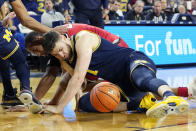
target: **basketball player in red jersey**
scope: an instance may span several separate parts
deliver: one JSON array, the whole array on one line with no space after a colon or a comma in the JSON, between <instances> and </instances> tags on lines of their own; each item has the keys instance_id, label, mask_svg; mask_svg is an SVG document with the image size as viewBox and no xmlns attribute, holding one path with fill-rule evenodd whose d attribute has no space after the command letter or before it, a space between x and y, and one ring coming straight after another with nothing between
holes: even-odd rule
<instances>
[{"instance_id":1,"label":"basketball player in red jersey","mask_svg":"<svg viewBox=\"0 0 196 131\"><path fill-rule=\"evenodd\" d=\"M122 47L127 47L128 49L128 45L125 42L125 41L120 38L120 37L113 34L105 30L94 26L83 24L65 24L67 25L63 25L67 27L67 33L70 38L73 34L74 35L82 30L87 30L93 32L97 34L103 38L113 43L114 44L116 44Z\"/></svg>"},{"instance_id":2,"label":"basketball player in red jersey","mask_svg":"<svg viewBox=\"0 0 196 131\"><path fill-rule=\"evenodd\" d=\"M106 39L114 44L116 44L122 47L128 47L128 45L119 37L107 31L100 28L85 24L65 24L67 31L66 30L68 37L69 37L81 31L82 30L87 30L93 32ZM52 85L60 69L60 64L58 60L54 57L52 55L48 63L46 71L44 75L40 81L37 88L35 92L35 96L39 99L41 99ZM28 51L37 55L38 56L42 56L46 55L41 44L42 40L42 34L37 32L32 32L28 34L27 35L25 38L25 45ZM88 77L87 75L87 77L92 80L97 80L97 78Z\"/></svg>"}]
</instances>

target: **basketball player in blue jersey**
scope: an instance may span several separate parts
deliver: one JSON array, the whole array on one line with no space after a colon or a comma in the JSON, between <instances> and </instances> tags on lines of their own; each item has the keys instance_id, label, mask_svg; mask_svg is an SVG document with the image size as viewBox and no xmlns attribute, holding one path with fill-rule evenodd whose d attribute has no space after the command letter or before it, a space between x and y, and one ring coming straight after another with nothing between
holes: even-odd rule
<instances>
[{"instance_id":1,"label":"basketball player in blue jersey","mask_svg":"<svg viewBox=\"0 0 196 131\"><path fill-rule=\"evenodd\" d=\"M171 89L166 82L160 79L156 78L156 68L152 60L142 53L143 52L136 51L130 48L125 48L119 47L115 45L95 34L87 31L82 31L77 34L70 39L65 37L54 31L50 31L43 36L43 44L44 50L57 58L61 61L62 67L64 67L66 71L68 71L71 77L70 78L65 91L64 94L61 94L57 105L46 105L44 110L55 113L61 113L65 105L69 103L80 89L85 79L85 75L92 75L103 79L111 82L121 87L121 93L122 95L121 100L123 101L129 100L128 104L122 104L120 108L124 108L128 110L139 110L137 111L147 110L146 115L152 117L161 117L171 113L182 113L188 110L190 104L183 99L183 98L175 96ZM90 103L89 93L85 94L82 101L82 97L79 102L79 108L83 110L96 111ZM147 94L147 92L151 92L164 98L162 102L157 103L152 101L154 97L151 95ZM148 101L150 102L143 102Z\"/></svg>"},{"instance_id":2,"label":"basketball player in blue jersey","mask_svg":"<svg viewBox=\"0 0 196 131\"><path fill-rule=\"evenodd\" d=\"M0 61L8 60L12 61L11 62L14 66L16 70L16 73L21 83L21 90L19 99L24 103L28 105L31 112L35 113L41 110L42 107L41 104L35 97L32 93L30 87L29 74L29 70L24 56L20 48L19 49L19 44L13 37L12 33L6 28L8 26L9 20L12 18L6 16L2 22L0 22ZM23 25L37 31L44 33L48 31L52 30L52 28L49 28L41 24L34 19L28 15L27 11L21 1L22 0L8 0L11 5L16 15L20 21ZM10 96L10 102L12 98L15 99L16 92L15 94L12 89L8 89L4 87L6 93L7 92L11 91L10 94L11 94L15 97L13 97L8 94L7 94L3 96ZM54 28L54 30L56 30L63 34L64 34L66 29L62 25L59 29L59 27ZM1 10L2 14L5 14L3 6L5 0L1 0L0 3Z\"/></svg>"}]
</instances>

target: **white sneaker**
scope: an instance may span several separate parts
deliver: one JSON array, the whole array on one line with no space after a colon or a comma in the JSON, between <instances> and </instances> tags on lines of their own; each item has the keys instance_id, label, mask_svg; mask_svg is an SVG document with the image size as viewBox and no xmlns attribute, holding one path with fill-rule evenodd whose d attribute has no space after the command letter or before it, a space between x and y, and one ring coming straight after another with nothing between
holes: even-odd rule
<instances>
[{"instance_id":1,"label":"white sneaker","mask_svg":"<svg viewBox=\"0 0 196 131\"><path fill-rule=\"evenodd\" d=\"M188 99L190 99L192 101L196 102L196 76L187 87L188 89Z\"/></svg>"},{"instance_id":2,"label":"white sneaker","mask_svg":"<svg viewBox=\"0 0 196 131\"><path fill-rule=\"evenodd\" d=\"M162 117L172 114L180 114L188 111L189 107L189 103L182 98L183 97L175 96L168 96L166 99L161 102L158 103L153 105L150 109L147 110L146 115L149 117L155 117L159 118Z\"/></svg>"},{"instance_id":3,"label":"white sneaker","mask_svg":"<svg viewBox=\"0 0 196 131\"><path fill-rule=\"evenodd\" d=\"M22 102L26 105L28 105L30 112L35 113L33 114L40 112L42 109L42 105L39 101L33 94L31 91L27 90L22 90L20 93L19 98L21 101Z\"/></svg>"}]
</instances>

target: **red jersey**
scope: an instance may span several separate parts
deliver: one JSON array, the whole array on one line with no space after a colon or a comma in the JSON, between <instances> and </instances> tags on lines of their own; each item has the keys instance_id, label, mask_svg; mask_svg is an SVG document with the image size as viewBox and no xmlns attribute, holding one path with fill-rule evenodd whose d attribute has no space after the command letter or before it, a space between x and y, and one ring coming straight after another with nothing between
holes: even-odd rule
<instances>
[{"instance_id":1,"label":"red jersey","mask_svg":"<svg viewBox=\"0 0 196 131\"><path fill-rule=\"evenodd\" d=\"M121 39L120 38L120 37L113 34L103 29L93 26L85 24L65 24L65 26L67 26L68 31L67 33L70 38L73 34L74 35L82 30L87 30L93 32L97 34L103 38L113 43L117 40L119 40L119 41L118 45L122 47L127 47L128 49L128 45Z\"/></svg>"}]
</instances>

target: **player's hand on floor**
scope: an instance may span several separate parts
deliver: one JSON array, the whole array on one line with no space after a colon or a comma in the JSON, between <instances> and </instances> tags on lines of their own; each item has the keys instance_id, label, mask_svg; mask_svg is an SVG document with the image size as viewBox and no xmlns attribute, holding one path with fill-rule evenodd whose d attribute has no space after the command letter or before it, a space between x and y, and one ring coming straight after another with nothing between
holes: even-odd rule
<instances>
[{"instance_id":1,"label":"player's hand on floor","mask_svg":"<svg viewBox=\"0 0 196 131\"><path fill-rule=\"evenodd\" d=\"M43 105L42 113L43 112L48 112L52 113L57 114L61 113L61 111L57 110L57 106L55 105Z\"/></svg>"}]
</instances>

